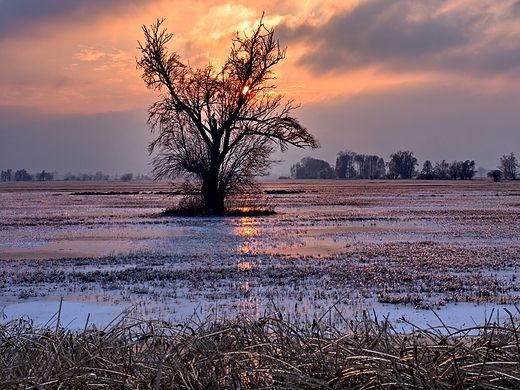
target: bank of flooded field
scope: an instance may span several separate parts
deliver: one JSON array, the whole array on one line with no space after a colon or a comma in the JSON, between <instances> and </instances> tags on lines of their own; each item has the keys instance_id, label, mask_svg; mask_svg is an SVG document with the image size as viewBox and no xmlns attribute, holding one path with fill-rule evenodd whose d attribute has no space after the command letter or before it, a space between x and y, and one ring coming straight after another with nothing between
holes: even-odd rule
<instances>
[{"instance_id":1,"label":"bank of flooded field","mask_svg":"<svg viewBox=\"0 0 520 390\"><path fill-rule=\"evenodd\" d=\"M170 189L166 183L137 182L69 183L1 183L0 188L0 293L4 317L8 320L24 314L41 322L49 320L58 309L63 298L61 322L82 326L90 312L89 321L107 322L126 309L135 316L180 321L195 313L202 318L229 318L239 314L254 316L277 310L296 320L306 320L326 315L331 324L340 320L338 313L360 316L364 310L390 316L395 322L407 320L418 324L436 320L431 308L449 322L451 318L459 326L482 322L505 306L514 312L520 293L520 283L517 277L519 258L520 185L515 182L493 183L486 181L457 182L387 181L305 181L279 180L263 182L263 203L275 208L277 215L256 217L162 217L157 215L179 197L167 195Z\"/></svg>"}]
</instances>

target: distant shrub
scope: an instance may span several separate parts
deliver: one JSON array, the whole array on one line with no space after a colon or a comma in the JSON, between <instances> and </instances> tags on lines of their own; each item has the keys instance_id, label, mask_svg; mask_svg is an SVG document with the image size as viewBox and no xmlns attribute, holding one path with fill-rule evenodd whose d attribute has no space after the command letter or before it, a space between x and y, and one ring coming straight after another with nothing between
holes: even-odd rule
<instances>
[{"instance_id":1,"label":"distant shrub","mask_svg":"<svg viewBox=\"0 0 520 390\"><path fill-rule=\"evenodd\" d=\"M121 176L120 180L125 181L131 181L133 177L133 173L126 173L122 175Z\"/></svg>"}]
</instances>

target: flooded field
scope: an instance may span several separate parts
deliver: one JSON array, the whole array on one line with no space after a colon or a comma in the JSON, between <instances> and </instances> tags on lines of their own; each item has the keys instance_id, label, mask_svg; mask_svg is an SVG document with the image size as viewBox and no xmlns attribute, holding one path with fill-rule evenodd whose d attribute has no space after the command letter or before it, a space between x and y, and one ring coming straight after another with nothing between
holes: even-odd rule
<instances>
[{"instance_id":1,"label":"flooded field","mask_svg":"<svg viewBox=\"0 0 520 390\"><path fill-rule=\"evenodd\" d=\"M61 320L64 325L83 326L85 321L106 323L122 312L137 316L180 321L190 316L222 318L240 313L254 316L278 309L295 320L326 316L331 322L345 315L359 316L365 310L403 322L409 321L418 325L437 321L432 309L447 322L459 327L483 322L486 317L499 315L503 306L515 312L520 293L520 281L517 277L520 255L520 183L398 181L303 181L280 180L263 182L263 203L275 208L276 215L257 217L210 217L188 218L161 217L157 215L178 199L167 195L169 188L166 183L142 182L93 182L0 183L0 311L6 320L26 315L42 323L51 320L62 303Z\"/></svg>"}]
</instances>

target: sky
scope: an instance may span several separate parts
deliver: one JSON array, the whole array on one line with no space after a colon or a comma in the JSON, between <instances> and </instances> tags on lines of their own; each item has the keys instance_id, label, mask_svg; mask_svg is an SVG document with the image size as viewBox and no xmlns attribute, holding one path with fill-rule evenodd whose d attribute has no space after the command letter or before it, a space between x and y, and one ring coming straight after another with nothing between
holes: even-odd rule
<instances>
[{"instance_id":1,"label":"sky","mask_svg":"<svg viewBox=\"0 0 520 390\"><path fill-rule=\"evenodd\" d=\"M130 172L147 174L151 169L147 146L153 137L147 124L147 109L157 98L157 92L147 90L135 63L139 56L138 41L143 40L142 27L164 17L164 25L174 36L168 47L193 67L222 63L228 54L232 38L238 33L247 33L257 24L262 14L266 25L272 27L282 46L287 48L286 58L277 66L277 89L302 106L293 113L320 142L323 147L314 151L295 149L274 156L285 161L272 169L274 175L288 173L291 166L306 156L323 159L334 165L338 152L350 150L360 154L377 155L388 161L391 154L399 150L410 150L418 160L420 169L425 160L435 161L474 160L477 166L495 170L503 155L513 152L520 158L520 1L512 0L304 0L210 1L196 0L0 0L0 169L84 173L101 171L110 175Z\"/></svg>"}]
</instances>

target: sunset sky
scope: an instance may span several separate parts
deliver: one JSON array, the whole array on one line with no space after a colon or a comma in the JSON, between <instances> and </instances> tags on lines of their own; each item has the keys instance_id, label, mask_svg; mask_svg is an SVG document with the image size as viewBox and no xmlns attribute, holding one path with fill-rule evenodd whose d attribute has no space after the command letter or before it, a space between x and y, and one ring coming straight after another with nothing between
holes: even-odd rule
<instances>
[{"instance_id":1,"label":"sunset sky","mask_svg":"<svg viewBox=\"0 0 520 390\"><path fill-rule=\"evenodd\" d=\"M0 0L0 170L25 168L32 173L43 170L61 172L148 173L150 169L147 145L151 137L146 121L146 109L157 98L156 92L148 91L135 64L138 56L137 41L142 39L142 24L149 25L159 18L166 18L165 25L174 35L170 48L195 67L208 63L221 64L226 57L234 34L250 31L264 11L266 24L275 28L275 34L287 49L287 58L278 66L277 88L302 106L294 113L320 141L323 147L313 152L293 149L280 156L286 161L272 170L277 173L288 173L291 166L305 156L323 159L334 165L338 151L351 150L357 153L378 155L388 161L390 154L399 150L411 150L422 165L425 160L475 160L477 167L496 168L502 155L514 152L520 159L520 0L356 0L352 1L272 0L243 1L79 0Z\"/></svg>"}]
</instances>

